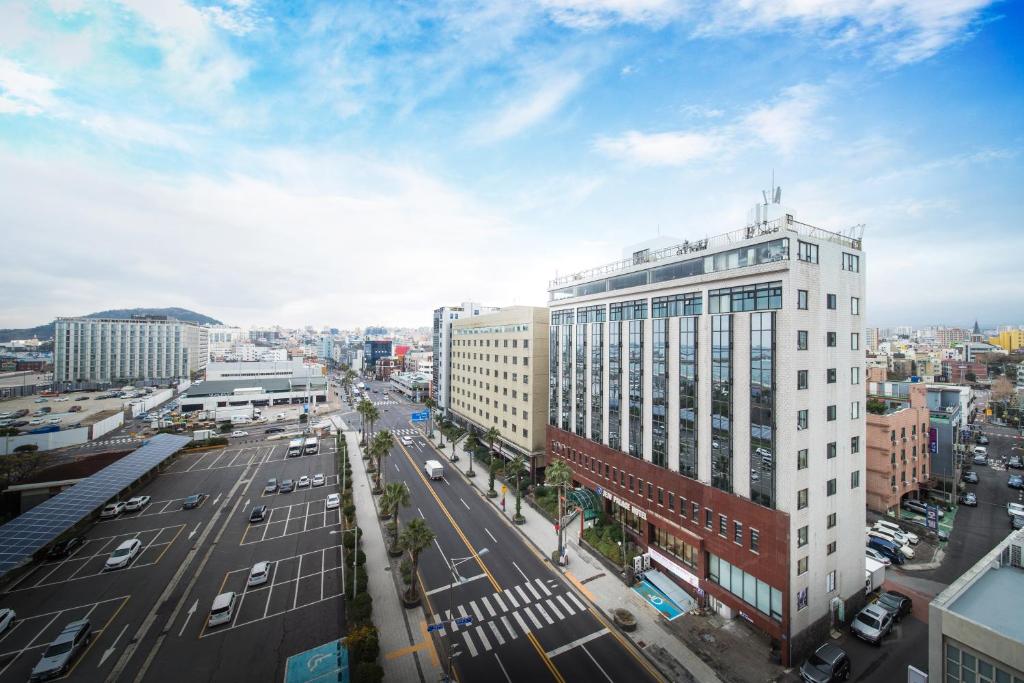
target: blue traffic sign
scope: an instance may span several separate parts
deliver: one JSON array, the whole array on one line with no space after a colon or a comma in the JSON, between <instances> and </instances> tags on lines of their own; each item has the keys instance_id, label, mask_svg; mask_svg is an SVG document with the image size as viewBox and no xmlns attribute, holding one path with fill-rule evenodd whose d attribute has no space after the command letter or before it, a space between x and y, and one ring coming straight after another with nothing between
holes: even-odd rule
<instances>
[{"instance_id":1,"label":"blue traffic sign","mask_svg":"<svg viewBox=\"0 0 1024 683\"><path fill-rule=\"evenodd\" d=\"M429 410L424 411L411 413L411 420L414 422L424 422L429 420L430 416Z\"/></svg>"},{"instance_id":2,"label":"blue traffic sign","mask_svg":"<svg viewBox=\"0 0 1024 683\"><path fill-rule=\"evenodd\" d=\"M429 632L433 632L442 631L445 624L439 623L437 624L432 624L428 625L427 630Z\"/></svg>"},{"instance_id":3,"label":"blue traffic sign","mask_svg":"<svg viewBox=\"0 0 1024 683\"><path fill-rule=\"evenodd\" d=\"M464 626L472 624L473 620L473 616L465 616L467 617L462 617L455 620L455 623L460 626Z\"/></svg>"}]
</instances>

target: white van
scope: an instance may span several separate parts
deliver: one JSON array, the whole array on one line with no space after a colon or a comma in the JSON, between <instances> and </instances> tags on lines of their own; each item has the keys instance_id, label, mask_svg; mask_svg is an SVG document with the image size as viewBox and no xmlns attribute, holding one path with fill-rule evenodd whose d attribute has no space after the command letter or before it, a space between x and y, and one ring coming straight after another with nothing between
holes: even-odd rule
<instances>
[{"instance_id":1,"label":"white van","mask_svg":"<svg viewBox=\"0 0 1024 683\"><path fill-rule=\"evenodd\" d=\"M237 594L234 592L227 592L217 596L213 602L208 621L208 626L212 627L231 622L233 618L237 602Z\"/></svg>"},{"instance_id":2,"label":"white van","mask_svg":"<svg viewBox=\"0 0 1024 683\"><path fill-rule=\"evenodd\" d=\"M444 475L444 470L443 466L439 461L433 460L429 460L424 464L424 468L429 478L433 480L439 479L443 479Z\"/></svg>"},{"instance_id":3,"label":"white van","mask_svg":"<svg viewBox=\"0 0 1024 683\"><path fill-rule=\"evenodd\" d=\"M242 424L246 424L251 421L250 417L245 415L233 415L231 418L231 422L233 425Z\"/></svg>"},{"instance_id":4,"label":"white van","mask_svg":"<svg viewBox=\"0 0 1024 683\"><path fill-rule=\"evenodd\" d=\"M916 534L904 530L894 523L883 520L879 520L874 523L874 528L879 530L886 531L897 536L901 536L912 545L918 544L919 538Z\"/></svg>"}]
</instances>

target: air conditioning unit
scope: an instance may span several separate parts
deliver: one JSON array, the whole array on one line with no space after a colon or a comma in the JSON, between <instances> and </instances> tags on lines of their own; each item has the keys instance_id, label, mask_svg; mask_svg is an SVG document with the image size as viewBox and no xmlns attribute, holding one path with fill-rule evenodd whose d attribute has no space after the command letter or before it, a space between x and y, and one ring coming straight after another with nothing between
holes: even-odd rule
<instances>
[{"instance_id":1,"label":"air conditioning unit","mask_svg":"<svg viewBox=\"0 0 1024 683\"><path fill-rule=\"evenodd\" d=\"M1008 549L1009 551L1009 562L1011 566L1019 568L1024 568L1024 535L1018 534L1018 537L1011 542Z\"/></svg>"}]
</instances>

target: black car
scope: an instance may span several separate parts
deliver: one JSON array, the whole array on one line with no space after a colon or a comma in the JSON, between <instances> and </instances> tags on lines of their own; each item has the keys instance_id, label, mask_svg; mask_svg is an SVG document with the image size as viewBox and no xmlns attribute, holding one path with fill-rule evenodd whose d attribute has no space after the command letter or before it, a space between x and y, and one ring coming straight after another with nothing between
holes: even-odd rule
<instances>
[{"instance_id":1,"label":"black car","mask_svg":"<svg viewBox=\"0 0 1024 683\"><path fill-rule=\"evenodd\" d=\"M58 542L53 546L47 554L47 559L53 560L60 559L67 557L76 549L83 545L85 541L84 536L75 536Z\"/></svg>"},{"instance_id":2,"label":"black car","mask_svg":"<svg viewBox=\"0 0 1024 683\"><path fill-rule=\"evenodd\" d=\"M250 523L254 523L262 521L266 518L267 512L267 505L258 505L253 508L250 515L249 519Z\"/></svg>"},{"instance_id":3,"label":"black car","mask_svg":"<svg viewBox=\"0 0 1024 683\"><path fill-rule=\"evenodd\" d=\"M207 496L207 494L193 494L184 499L182 506L183 509L190 509L197 508Z\"/></svg>"},{"instance_id":4,"label":"black car","mask_svg":"<svg viewBox=\"0 0 1024 683\"><path fill-rule=\"evenodd\" d=\"M1024 489L1024 476L1014 474L1009 476L1007 484L1010 488L1019 489Z\"/></svg>"},{"instance_id":5,"label":"black car","mask_svg":"<svg viewBox=\"0 0 1024 683\"><path fill-rule=\"evenodd\" d=\"M879 596L876 603L891 613L896 621L900 621L904 615L909 614L912 609L912 599L908 596L899 592L893 591L886 591Z\"/></svg>"},{"instance_id":6,"label":"black car","mask_svg":"<svg viewBox=\"0 0 1024 683\"><path fill-rule=\"evenodd\" d=\"M963 478L964 483L972 483L976 484L979 483L979 477L977 473L973 471L969 471L964 473Z\"/></svg>"},{"instance_id":7,"label":"black car","mask_svg":"<svg viewBox=\"0 0 1024 683\"><path fill-rule=\"evenodd\" d=\"M264 430L266 434L282 433L286 431L284 427L270 427Z\"/></svg>"},{"instance_id":8,"label":"black car","mask_svg":"<svg viewBox=\"0 0 1024 683\"><path fill-rule=\"evenodd\" d=\"M801 680L807 683L831 683L835 681L842 681L848 679L851 671L851 666L849 656L842 649L831 643L825 643L816 650L800 667L800 674Z\"/></svg>"}]
</instances>

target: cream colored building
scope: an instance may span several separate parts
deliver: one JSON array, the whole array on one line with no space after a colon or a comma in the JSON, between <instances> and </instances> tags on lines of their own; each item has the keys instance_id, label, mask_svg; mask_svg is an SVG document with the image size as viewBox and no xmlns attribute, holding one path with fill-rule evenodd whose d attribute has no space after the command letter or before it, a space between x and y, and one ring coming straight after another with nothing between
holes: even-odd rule
<instances>
[{"instance_id":1,"label":"cream colored building","mask_svg":"<svg viewBox=\"0 0 1024 683\"><path fill-rule=\"evenodd\" d=\"M548 309L544 307L512 306L493 312L454 321L452 325L450 410L455 421L481 434L493 426L501 433L500 451L508 458L518 453L534 461L534 466L542 466L545 449L545 429L548 406L548 364L549 326Z\"/></svg>"}]
</instances>

